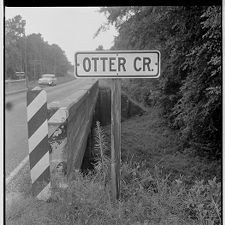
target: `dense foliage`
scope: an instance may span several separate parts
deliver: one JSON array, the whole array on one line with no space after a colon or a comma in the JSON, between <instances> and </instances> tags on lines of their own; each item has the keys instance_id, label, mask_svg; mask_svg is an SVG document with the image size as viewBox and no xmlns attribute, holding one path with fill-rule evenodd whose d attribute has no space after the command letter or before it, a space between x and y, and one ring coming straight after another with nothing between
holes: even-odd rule
<instances>
[{"instance_id":1,"label":"dense foliage","mask_svg":"<svg viewBox=\"0 0 225 225\"><path fill-rule=\"evenodd\" d=\"M115 50L146 49L156 49L160 50L162 58L162 72L159 80L133 79L129 81L125 81L127 91L133 94L136 99L150 105L157 103L161 105L170 125L175 129L180 129L182 147L196 150L198 154L214 158L221 157L222 125L221 84L222 84L221 65L221 53L222 49L221 28L221 6L156 6L152 7L102 7L99 12L105 13L108 22L98 29L97 34L112 24L117 28L119 34L115 39L114 46L111 48Z\"/></svg>"},{"instance_id":2,"label":"dense foliage","mask_svg":"<svg viewBox=\"0 0 225 225\"><path fill-rule=\"evenodd\" d=\"M27 75L30 80L37 80L42 73L54 73L58 76L64 76L71 65L68 61L63 50L59 46L55 44L50 45L46 42L44 40L41 34L32 34L25 36L25 26L26 22L19 14L13 18L5 21L5 79L16 79L15 72L27 71Z\"/></svg>"}]
</instances>

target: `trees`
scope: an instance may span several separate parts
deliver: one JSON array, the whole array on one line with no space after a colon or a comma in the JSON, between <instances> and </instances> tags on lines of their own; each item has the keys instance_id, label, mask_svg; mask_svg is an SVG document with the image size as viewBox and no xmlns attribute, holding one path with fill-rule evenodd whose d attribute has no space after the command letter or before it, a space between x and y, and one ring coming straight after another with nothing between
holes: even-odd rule
<instances>
[{"instance_id":1,"label":"trees","mask_svg":"<svg viewBox=\"0 0 225 225\"><path fill-rule=\"evenodd\" d=\"M101 8L100 12L105 14L108 22L97 31L106 30L111 23L115 25L119 33L114 42L113 50L132 49L157 49L161 51L162 61L161 76L158 82L147 80L143 82L139 79L132 80L132 84L135 84L135 90L139 89L139 94L146 103L158 102L163 109L168 121L173 128L180 129L182 141L185 147L192 147L197 150L199 154L203 154L209 156L219 156L221 153L222 130L221 125L222 118L221 107L221 6L157 6L145 7L107 7Z\"/></svg>"},{"instance_id":2,"label":"trees","mask_svg":"<svg viewBox=\"0 0 225 225\"><path fill-rule=\"evenodd\" d=\"M25 20L22 20L22 18L19 14L12 19L7 20L5 24L5 63L6 79L9 78L15 78L15 72L18 71L23 71L24 69L23 64L24 66L24 42L25 24L26 24Z\"/></svg>"},{"instance_id":3,"label":"trees","mask_svg":"<svg viewBox=\"0 0 225 225\"><path fill-rule=\"evenodd\" d=\"M71 66L67 59L64 52L58 45L54 44L50 45L46 42L44 40L41 34L32 34L25 36L25 22L20 15L19 15L11 19L6 20L5 39L5 78L15 79L15 71L24 71L27 64L27 75L30 80L37 80L42 73L54 73L58 76L64 76L68 70Z\"/></svg>"},{"instance_id":4,"label":"trees","mask_svg":"<svg viewBox=\"0 0 225 225\"><path fill-rule=\"evenodd\" d=\"M184 138L190 144L199 150L200 153L213 157L221 157L222 141L222 102L221 87L222 83L221 62L221 8L213 6L214 7L208 7L206 11L201 15L202 21L201 25L204 32L201 36L201 42L195 44L186 58L184 65L187 72L187 76L180 90L182 97L176 104L173 110L175 117L175 124L182 121L181 132L183 140Z\"/></svg>"},{"instance_id":5,"label":"trees","mask_svg":"<svg viewBox=\"0 0 225 225\"><path fill-rule=\"evenodd\" d=\"M103 45L99 45L96 49L97 51L101 51L104 50Z\"/></svg>"},{"instance_id":6,"label":"trees","mask_svg":"<svg viewBox=\"0 0 225 225\"><path fill-rule=\"evenodd\" d=\"M41 35L42 34L32 34L28 36L27 37L28 61L28 73L30 78L33 79L38 79L41 74L44 73L55 73L57 77L58 76L64 76L66 73L70 65L65 55L65 53L58 45L54 44L50 45L46 42L44 40Z\"/></svg>"}]
</instances>

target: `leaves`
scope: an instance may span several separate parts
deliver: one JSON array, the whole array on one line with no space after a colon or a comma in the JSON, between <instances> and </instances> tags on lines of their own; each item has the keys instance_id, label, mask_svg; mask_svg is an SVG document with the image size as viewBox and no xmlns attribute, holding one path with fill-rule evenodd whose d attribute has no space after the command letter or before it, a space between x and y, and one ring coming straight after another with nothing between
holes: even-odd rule
<instances>
[{"instance_id":1,"label":"leaves","mask_svg":"<svg viewBox=\"0 0 225 225\"><path fill-rule=\"evenodd\" d=\"M70 65L66 57L64 52L58 45L54 44L50 45L46 42L44 40L41 34L32 34L25 37L25 27L26 21L21 18L20 14L11 19L6 20L5 45L5 64L6 72L5 76L7 80L7 78L16 79L15 72L18 71L26 71L28 76L29 80L34 80L39 78L42 73L54 73L58 76L64 76L66 73Z\"/></svg>"},{"instance_id":2,"label":"leaves","mask_svg":"<svg viewBox=\"0 0 225 225\"><path fill-rule=\"evenodd\" d=\"M221 65L221 45L222 41L221 26L221 6L147 6L145 7L104 7L100 11L105 13L108 20L108 24L115 24L119 34L115 39L113 50L145 49L157 49L161 51L162 60L161 76L157 87L152 81L141 83L138 78L132 82L132 86L126 88L130 92L140 101L145 101L147 105L153 103L150 99L157 98L153 101L161 105L171 127L180 129L181 139L184 144L192 145L198 154L212 157L221 157L222 123L221 109L222 105L221 86L222 82Z\"/></svg>"},{"instance_id":3,"label":"leaves","mask_svg":"<svg viewBox=\"0 0 225 225\"><path fill-rule=\"evenodd\" d=\"M177 103L174 108L176 115L175 121L180 120L182 118L185 122L181 132L183 135L187 127L191 127L191 131L188 138L191 138L193 143L197 144L202 151L206 151L205 145L207 148L207 155L217 157L220 151L219 139L221 141L221 127L219 124L221 120L221 82L221 46L217 45L221 42L221 33L219 36L220 20L218 20L218 12L220 11L219 7L209 7L201 17L208 18L201 24L206 33L202 36L204 41L192 47L191 54L187 55L186 68L189 68L189 72L187 77L184 81L181 90L182 97L179 103L179 108Z\"/></svg>"}]
</instances>

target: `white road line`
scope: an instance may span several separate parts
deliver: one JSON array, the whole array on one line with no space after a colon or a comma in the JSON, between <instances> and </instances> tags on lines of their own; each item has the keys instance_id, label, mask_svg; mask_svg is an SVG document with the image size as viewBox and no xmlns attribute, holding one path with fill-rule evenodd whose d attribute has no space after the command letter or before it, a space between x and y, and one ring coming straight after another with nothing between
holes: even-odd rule
<instances>
[{"instance_id":1,"label":"white road line","mask_svg":"<svg viewBox=\"0 0 225 225\"><path fill-rule=\"evenodd\" d=\"M29 156L27 155L22 161L10 174L6 179L6 185L10 184L9 183L18 173L25 165L25 164L29 162Z\"/></svg>"}]
</instances>

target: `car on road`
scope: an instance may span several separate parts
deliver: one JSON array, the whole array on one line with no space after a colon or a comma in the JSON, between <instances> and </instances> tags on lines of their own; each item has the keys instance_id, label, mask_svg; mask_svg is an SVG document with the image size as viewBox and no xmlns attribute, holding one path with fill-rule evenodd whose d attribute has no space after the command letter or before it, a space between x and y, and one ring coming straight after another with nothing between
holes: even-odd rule
<instances>
[{"instance_id":1,"label":"car on road","mask_svg":"<svg viewBox=\"0 0 225 225\"><path fill-rule=\"evenodd\" d=\"M57 78L56 78L55 74L43 74L39 80L38 79L38 84L40 85L44 85L55 86L57 82Z\"/></svg>"}]
</instances>

